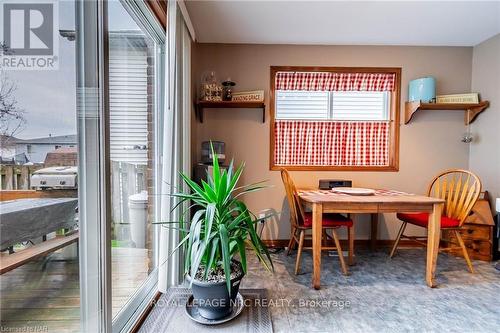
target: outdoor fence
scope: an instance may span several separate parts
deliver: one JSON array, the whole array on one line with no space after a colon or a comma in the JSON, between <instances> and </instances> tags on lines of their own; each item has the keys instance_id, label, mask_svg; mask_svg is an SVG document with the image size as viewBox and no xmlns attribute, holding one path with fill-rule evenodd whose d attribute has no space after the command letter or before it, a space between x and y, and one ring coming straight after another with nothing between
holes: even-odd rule
<instances>
[{"instance_id":1,"label":"outdoor fence","mask_svg":"<svg viewBox=\"0 0 500 333\"><path fill-rule=\"evenodd\" d=\"M111 161L111 167L112 171L111 186L112 210L112 221L115 223L129 223L128 201L130 195L135 194L147 189L147 166L123 162ZM31 190L31 177L34 172L42 168L44 165L19 166L21 165L1 165L1 190Z\"/></svg>"},{"instance_id":2,"label":"outdoor fence","mask_svg":"<svg viewBox=\"0 0 500 333\"><path fill-rule=\"evenodd\" d=\"M138 193L147 189L147 177L146 173L147 169L147 165L130 164L132 163L112 161L111 166L111 188L112 210L112 221L115 223L129 223L128 201L130 195Z\"/></svg>"},{"instance_id":3,"label":"outdoor fence","mask_svg":"<svg viewBox=\"0 0 500 333\"><path fill-rule=\"evenodd\" d=\"M121 223L128 223L128 197L133 194L140 192L147 189L146 165L141 165L124 162L120 162L112 161L111 168L112 168L111 193L113 204L113 208L112 217L114 222ZM34 172L44 167L43 165L19 166L21 165L0 165L1 183L1 190L31 190L31 177Z\"/></svg>"},{"instance_id":4,"label":"outdoor fence","mask_svg":"<svg viewBox=\"0 0 500 333\"><path fill-rule=\"evenodd\" d=\"M1 183L1 190L27 190L31 189L31 175L36 171L44 167L43 165L32 165L28 166L24 165L0 165Z\"/></svg>"}]
</instances>

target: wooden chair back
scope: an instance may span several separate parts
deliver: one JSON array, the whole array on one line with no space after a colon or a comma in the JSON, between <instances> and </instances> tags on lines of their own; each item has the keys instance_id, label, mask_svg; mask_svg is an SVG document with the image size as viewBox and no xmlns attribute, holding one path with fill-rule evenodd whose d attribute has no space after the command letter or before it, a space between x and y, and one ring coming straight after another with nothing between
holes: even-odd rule
<instances>
[{"instance_id":1,"label":"wooden chair back","mask_svg":"<svg viewBox=\"0 0 500 333\"><path fill-rule=\"evenodd\" d=\"M305 214L302 206L298 197L298 193L295 185L289 173L286 169L281 169L281 176L285 189L288 202L290 209L290 219L293 226L301 225L304 220Z\"/></svg>"},{"instance_id":2,"label":"wooden chair back","mask_svg":"<svg viewBox=\"0 0 500 333\"><path fill-rule=\"evenodd\" d=\"M458 219L461 227L480 195L482 185L480 179L473 173L467 170L455 169L457 170L448 170L443 172L436 176L429 186L428 191L429 196L437 197L445 200L443 215L453 219Z\"/></svg>"}]
</instances>

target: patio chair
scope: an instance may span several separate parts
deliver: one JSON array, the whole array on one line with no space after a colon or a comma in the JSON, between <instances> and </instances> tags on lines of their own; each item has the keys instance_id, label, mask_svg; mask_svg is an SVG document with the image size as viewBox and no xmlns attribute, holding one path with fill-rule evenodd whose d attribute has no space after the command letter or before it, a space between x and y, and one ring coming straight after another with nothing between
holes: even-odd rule
<instances>
[{"instance_id":1,"label":"patio chair","mask_svg":"<svg viewBox=\"0 0 500 333\"><path fill-rule=\"evenodd\" d=\"M292 228L291 237L288 246L287 254L289 255L297 242L298 248L295 270L296 275L300 272L300 265L302 250L306 248L311 250L311 247L304 247L304 241L307 231L312 229L312 213L304 211L299 199L297 190L287 170L281 169L281 176L286 192L287 198L290 208L290 220ZM347 267L343 255L340 243L336 229L343 227L348 228L349 256L349 265L353 264L354 238L353 220L340 214L325 213L322 220L323 234L323 242L321 250L337 250L343 274L348 275ZM332 237L326 233L327 230L331 230L335 246L326 246L327 239Z\"/></svg>"},{"instance_id":2,"label":"patio chair","mask_svg":"<svg viewBox=\"0 0 500 333\"><path fill-rule=\"evenodd\" d=\"M449 235L454 235L456 239L441 239L446 242L448 247L440 247L440 251L448 251L461 249L471 274L474 272L473 267L463 240L461 236L460 231L465 221L479 197L481 190L481 181L475 174L469 171L456 169L443 172L433 179L429 187L427 195L441 198L445 201L441 221L441 230L447 230ZM405 229L408 223L422 227L427 228L429 213L400 213L396 216L403 222L389 257L393 257L401 239L410 239L422 245L427 245L423 241L427 237L417 237L404 235ZM454 244L459 246L448 246Z\"/></svg>"}]
</instances>

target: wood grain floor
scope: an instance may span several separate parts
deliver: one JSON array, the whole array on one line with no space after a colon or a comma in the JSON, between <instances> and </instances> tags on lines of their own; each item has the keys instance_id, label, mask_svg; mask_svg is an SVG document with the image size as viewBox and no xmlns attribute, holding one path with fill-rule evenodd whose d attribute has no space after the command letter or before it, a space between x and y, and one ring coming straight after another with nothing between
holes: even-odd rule
<instances>
[{"instance_id":1,"label":"wood grain floor","mask_svg":"<svg viewBox=\"0 0 500 333\"><path fill-rule=\"evenodd\" d=\"M55 332L60 333L80 331L79 267L77 259L63 260L60 253L54 253L39 260L31 262L0 276L0 328L4 331L9 329L20 328L26 329L36 327L42 332ZM149 271L147 253L146 249L113 248L112 257L112 302L113 316L115 316L145 279Z\"/></svg>"}]
</instances>

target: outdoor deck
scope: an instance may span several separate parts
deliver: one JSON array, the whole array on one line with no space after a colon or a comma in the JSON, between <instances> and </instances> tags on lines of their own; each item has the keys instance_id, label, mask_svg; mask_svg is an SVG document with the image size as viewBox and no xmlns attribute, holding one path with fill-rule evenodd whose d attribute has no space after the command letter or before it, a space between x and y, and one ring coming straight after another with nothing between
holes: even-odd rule
<instances>
[{"instance_id":1,"label":"outdoor deck","mask_svg":"<svg viewBox=\"0 0 500 333\"><path fill-rule=\"evenodd\" d=\"M80 332L80 326L79 268L77 259L67 260L62 260L60 253L56 252L41 259L26 264L0 276L0 307L1 317L0 328L4 331L8 329L37 327L42 332ZM119 311L140 284L148 276L148 265L147 250L143 249L121 248L113 248L112 261L112 294L113 316Z\"/></svg>"}]
</instances>

